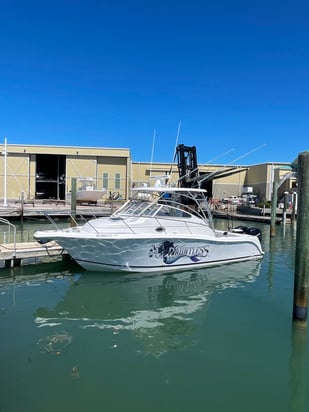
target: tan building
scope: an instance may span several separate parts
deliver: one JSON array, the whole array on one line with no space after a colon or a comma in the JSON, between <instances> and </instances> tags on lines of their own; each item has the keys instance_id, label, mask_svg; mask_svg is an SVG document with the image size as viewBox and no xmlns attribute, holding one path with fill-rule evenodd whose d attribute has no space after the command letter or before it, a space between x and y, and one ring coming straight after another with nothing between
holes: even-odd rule
<instances>
[{"instance_id":1,"label":"tan building","mask_svg":"<svg viewBox=\"0 0 309 412\"><path fill-rule=\"evenodd\" d=\"M0 198L4 198L5 193L8 199L20 199L23 193L24 199L61 199L65 200L71 189L72 178L77 178L77 186L80 178L92 178L97 189L106 188L107 196L111 193L119 193L123 198L127 198L130 185L131 163L130 149L122 149L87 147L48 146L38 145L7 145L5 151L5 146L0 147L2 154L0 158ZM5 192L5 181L6 183L6 194Z\"/></svg>"},{"instance_id":2,"label":"tan building","mask_svg":"<svg viewBox=\"0 0 309 412\"><path fill-rule=\"evenodd\" d=\"M240 197L248 189L252 190L252 194L257 195L260 201L270 201L272 196L273 182L277 181L279 189L284 187L285 192L295 190L296 182L295 176L291 171L291 166L287 163L264 163L251 166L234 166L212 165L199 165L199 172L203 187L207 190L209 198L216 199L220 199L233 196ZM179 177L177 164L172 165L163 163L132 162L132 181L133 185L138 186L142 184L153 185L160 176L171 175L170 183L177 184ZM279 198L282 190L279 190Z\"/></svg>"},{"instance_id":3,"label":"tan building","mask_svg":"<svg viewBox=\"0 0 309 412\"><path fill-rule=\"evenodd\" d=\"M290 163L262 163L264 164L253 165L249 167L246 177L245 186L253 187L254 192L256 193L261 201L271 201L273 189L273 183L276 182L278 191L278 200L283 196L285 191L290 192L296 191L297 185L297 181L295 173L292 170Z\"/></svg>"},{"instance_id":4,"label":"tan building","mask_svg":"<svg viewBox=\"0 0 309 412\"><path fill-rule=\"evenodd\" d=\"M76 178L78 189L79 179L92 178L97 189L106 189L106 193L103 198L107 199L111 196L125 200L129 198L131 187L147 184L152 186L165 176L170 175L170 182L176 185L179 179L178 164L138 162L132 161L129 149L86 147L80 147L36 145L7 145L5 155L5 146L1 145L0 149L2 153L0 157L0 198L18 199L22 196L26 199L55 199L66 200L71 189L72 178ZM241 196L245 188L249 188L263 201L271 201L273 181L281 182L281 187L288 191L295 187L295 176L291 177L291 168L289 163L265 163L251 166L198 165L199 173L202 179L202 187L206 189L210 198L219 199L232 196ZM287 175L289 179L283 179Z\"/></svg>"}]
</instances>

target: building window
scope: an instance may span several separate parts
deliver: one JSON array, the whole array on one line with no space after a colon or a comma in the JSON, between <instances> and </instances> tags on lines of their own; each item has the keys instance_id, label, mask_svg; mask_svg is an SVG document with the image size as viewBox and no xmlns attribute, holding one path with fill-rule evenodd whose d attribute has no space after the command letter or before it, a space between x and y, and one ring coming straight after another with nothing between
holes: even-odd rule
<instances>
[{"instance_id":1,"label":"building window","mask_svg":"<svg viewBox=\"0 0 309 412\"><path fill-rule=\"evenodd\" d=\"M120 187L120 173L115 173L115 189L120 189L121 185Z\"/></svg>"},{"instance_id":2,"label":"building window","mask_svg":"<svg viewBox=\"0 0 309 412\"><path fill-rule=\"evenodd\" d=\"M103 179L102 188L104 189L108 189L108 173L104 172L103 175Z\"/></svg>"}]
</instances>

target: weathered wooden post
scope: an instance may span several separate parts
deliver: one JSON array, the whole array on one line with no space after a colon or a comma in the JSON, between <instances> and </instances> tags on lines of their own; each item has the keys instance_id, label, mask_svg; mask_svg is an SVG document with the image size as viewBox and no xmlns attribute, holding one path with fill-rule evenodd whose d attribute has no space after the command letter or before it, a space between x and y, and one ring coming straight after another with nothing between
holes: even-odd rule
<instances>
[{"instance_id":1,"label":"weathered wooden post","mask_svg":"<svg viewBox=\"0 0 309 412\"><path fill-rule=\"evenodd\" d=\"M293 321L306 327L307 321L308 295L309 260L309 151L299 153L298 160L298 185L299 193L297 219L296 245L295 258L294 289L293 316Z\"/></svg>"},{"instance_id":2,"label":"weathered wooden post","mask_svg":"<svg viewBox=\"0 0 309 412\"><path fill-rule=\"evenodd\" d=\"M270 235L271 237L275 236L275 227L276 221L277 203L277 191L278 183L274 181L273 184L273 188L271 206L271 220Z\"/></svg>"},{"instance_id":3,"label":"weathered wooden post","mask_svg":"<svg viewBox=\"0 0 309 412\"><path fill-rule=\"evenodd\" d=\"M71 222L71 226L76 226L76 219L75 221L76 215L76 208L77 198L76 194L77 188L77 180L76 178L72 178L71 183Z\"/></svg>"},{"instance_id":4,"label":"weathered wooden post","mask_svg":"<svg viewBox=\"0 0 309 412\"><path fill-rule=\"evenodd\" d=\"M23 231L23 227L24 215L24 193L22 190L21 195L21 210L20 214L21 226L22 231Z\"/></svg>"},{"instance_id":5,"label":"weathered wooden post","mask_svg":"<svg viewBox=\"0 0 309 412\"><path fill-rule=\"evenodd\" d=\"M282 222L284 226L286 224L286 220L288 204L288 192L284 192L284 200L283 217Z\"/></svg>"},{"instance_id":6,"label":"weathered wooden post","mask_svg":"<svg viewBox=\"0 0 309 412\"><path fill-rule=\"evenodd\" d=\"M294 222L295 221L296 213L297 197L297 193L295 192L293 192L292 197L292 207L291 222Z\"/></svg>"}]
</instances>

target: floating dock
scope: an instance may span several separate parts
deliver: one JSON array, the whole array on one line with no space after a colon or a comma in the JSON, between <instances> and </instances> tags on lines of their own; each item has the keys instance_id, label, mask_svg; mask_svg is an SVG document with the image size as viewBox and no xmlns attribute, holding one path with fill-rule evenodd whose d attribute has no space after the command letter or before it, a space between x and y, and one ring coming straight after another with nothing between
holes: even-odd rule
<instances>
[{"instance_id":1,"label":"floating dock","mask_svg":"<svg viewBox=\"0 0 309 412\"><path fill-rule=\"evenodd\" d=\"M34 241L35 242L28 242L4 244L0 244L0 268L7 267L7 268L12 267L25 265L30 264L53 262L61 260L67 255L63 248L59 246L56 242L52 241L47 243L43 245L39 243Z\"/></svg>"}]
</instances>

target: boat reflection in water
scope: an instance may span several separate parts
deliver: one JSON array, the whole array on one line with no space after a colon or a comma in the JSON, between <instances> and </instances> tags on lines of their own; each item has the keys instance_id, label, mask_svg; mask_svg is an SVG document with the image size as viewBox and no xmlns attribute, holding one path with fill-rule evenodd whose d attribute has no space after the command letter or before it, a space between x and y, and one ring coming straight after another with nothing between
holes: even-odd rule
<instances>
[{"instance_id":1,"label":"boat reflection in water","mask_svg":"<svg viewBox=\"0 0 309 412\"><path fill-rule=\"evenodd\" d=\"M192 345L192 333L196 327L193 315L203 310L203 317L212 292L229 288L236 288L241 287L246 283L255 281L260 272L260 261L250 261L210 268L172 274L132 275L114 274L101 276L96 272L85 272L81 274L67 277L70 273L62 272L65 278L69 280L69 285L64 296L53 309L42 307L36 310L34 315L36 324L40 327L48 326L53 327L60 331L68 331L73 324L85 332L91 330L107 330L120 338L121 332L130 331L142 343L144 351L155 356L159 356L171 349L182 349Z\"/></svg>"}]
</instances>

